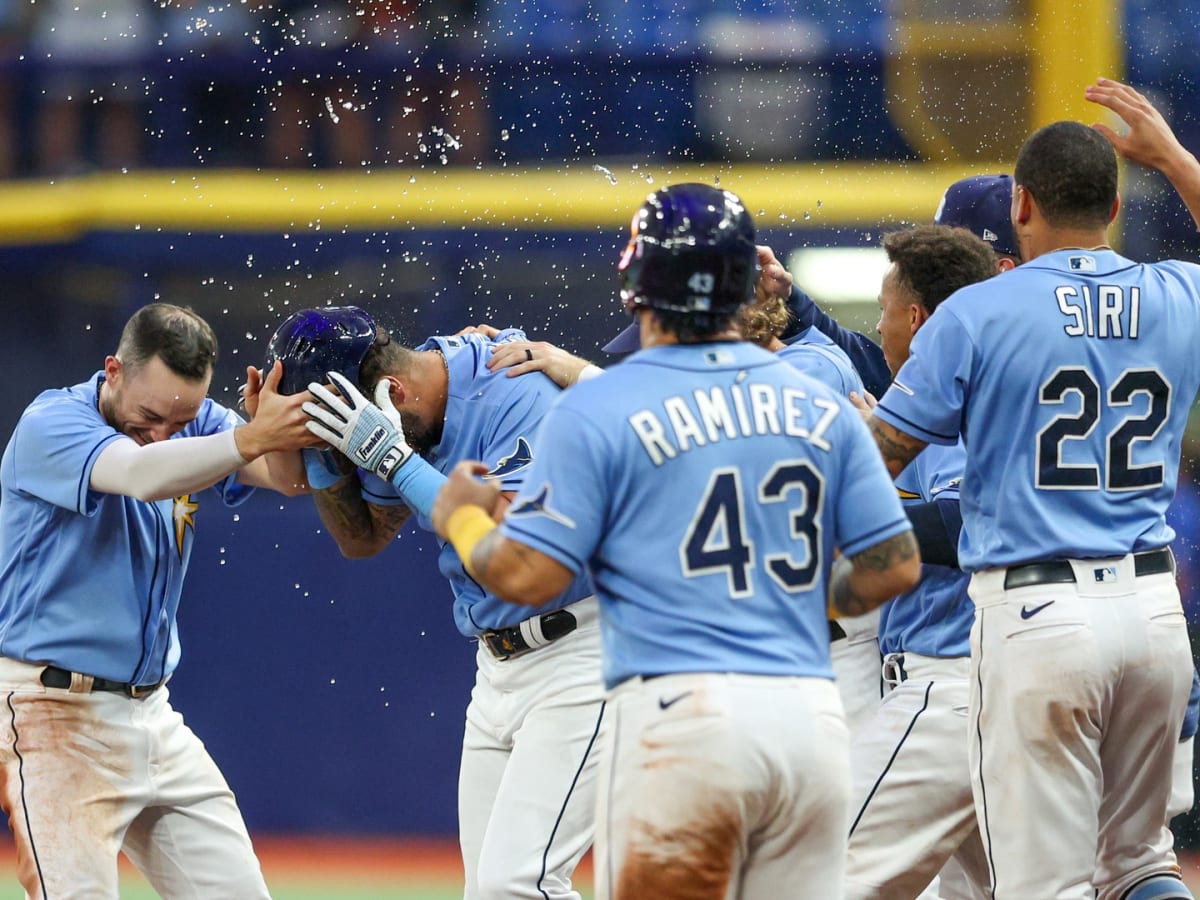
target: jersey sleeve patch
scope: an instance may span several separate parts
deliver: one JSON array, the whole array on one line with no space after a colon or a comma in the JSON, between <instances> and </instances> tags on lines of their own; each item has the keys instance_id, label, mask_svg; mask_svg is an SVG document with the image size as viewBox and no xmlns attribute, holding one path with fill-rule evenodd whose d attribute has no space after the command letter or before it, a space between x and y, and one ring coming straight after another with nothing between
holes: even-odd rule
<instances>
[{"instance_id":1,"label":"jersey sleeve patch","mask_svg":"<svg viewBox=\"0 0 1200 900\"><path fill-rule=\"evenodd\" d=\"M564 514L552 508L550 504L551 486L548 482L544 482L532 496L513 504L507 511L507 517L515 519L538 517L545 517L567 528L576 529L576 524L572 519Z\"/></svg>"}]
</instances>

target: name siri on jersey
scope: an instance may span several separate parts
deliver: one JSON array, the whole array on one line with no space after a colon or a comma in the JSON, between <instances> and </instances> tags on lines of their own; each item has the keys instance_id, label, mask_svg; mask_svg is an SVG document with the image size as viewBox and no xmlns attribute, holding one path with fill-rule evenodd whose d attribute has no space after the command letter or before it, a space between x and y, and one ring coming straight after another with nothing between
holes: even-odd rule
<instances>
[{"instance_id":1,"label":"name siri on jersey","mask_svg":"<svg viewBox=\"0 0 1200 900\"><path fill-rule=\"evenodd\" d=\"M1139 333L1140 301L1140 288L1136 286L1102 285L1081 285L1060 285L1055 291L1059 310L1072 321L1063 328L1066 334L1073 337L1126 338L1137 340Z\"/></svg>"},{"instance_id":2,"label":"name siri on jersey","mask_svg":"<svg viewBox=\"0 0 1200 900\"><path fill-rule=\"evenodd\" d=\"M697 388L689 394L674 395L663 399L661 410L644 409L628 417L628 421L654 465L658 466L684 452L726 439L782 434L806 440L826 452L832 447L824 438L826 431L843 409L835 401L820 397L810 397L803 389L756 383L740 383L723 387Z\"/></svg>"}]
</instances>

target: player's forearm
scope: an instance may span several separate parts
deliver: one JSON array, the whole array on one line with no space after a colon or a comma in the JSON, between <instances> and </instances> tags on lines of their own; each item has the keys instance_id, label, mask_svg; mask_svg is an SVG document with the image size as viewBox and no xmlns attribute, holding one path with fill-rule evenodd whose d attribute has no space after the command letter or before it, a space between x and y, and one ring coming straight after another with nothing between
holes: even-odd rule
<instances>
[{"instance_id":1,"label":"player's forearm","mask_svg":"<svg viewBox=\"0 0 1200 900\"><path fill-rule=\"evenodd\" d=\"M89 485L93 491L129 496L148 502L175 497L207 488L247 463L239 451L231 429L215 434L192 437L183 437L141 445L130 439L121 439L110 442L101 452L92 469Z\"/></svg>"},{"instance_id":2,"label":"player's forearm","mask_svg":"<svg viewBox=\"0 0 1200 900\"><path fill-rule=\"evenodd\" d=\"M540 606L560 595L573 581L573 573L555 559L503 534L483 507L468 503L457 508L445 521L444 536L456 550L468 573L487 590L504 601L519 605Z\"/></svg>"},{"instance_id":3,"label":"player's forearm","mask_svg":"<svg viewBox=\"0 0 1200 900\"><path fill-rule=\"evenodd\" d=\"M312 494L321 521L343 555L352 559L365 558L377 555L396 535L409 513L408 507L390 507L381 516L390 518L395 530L385 527L373 513L371 507L362 497L362 485L357 476L349 476L328 489L315 491Z\"/></svg>"},{"instance_id":4,"label":"player's forearm","mask_svg":"<svg viewBox=\"0 0 1200 900\"><path fill-rule=\"evenodd\" d=\"M912 589L919 581L921 560L916 540L911 531L905 531L848 558L840 558L832 569L829 590L830 612L836 616L857 616L866 614L893 597Z\"/></svg>"},{"instance_id":5,"label":"player's forearm","mask_svg":"<svg viewBox=\"0 0 1200 900\"><path fill-rule=\"evenodd\" d=\"M912 460L927 446L926 442L905 433L874 415L867 420L867 425L879 448L889 472L893 478L897 477Z\"/></svg>"},{"instance_id":6,"label":"player's forearm","mask_svg":"<svg viewBox=\"0 0 1200 900\"><path fill-rule=\"evenodd\" d=\"M1200 163L1194 154L1184 152L1161 169L1171 183L1184 203L1198 228L1200 228Z\"/></svg>"},{"instance_id":7,"label":"player's forearm","mask_svg":"<svg viewBox=\"0 0 1200 900\"><path fill-rule=\"evenodd\" d=\"M246 484L271 489L288 496L296 496L309 492L307 477L299 451L279 451L265 454L242 468L239 473L238 480Z\"/></svg>"},{"instance_id":8,"label":"player's forearm","mask_svg":"<svg viewBox=\"0 0 1200 900\"><path fill-rule=\"evenodd\" d=\"M471 556L470 573L487 589L501 599L517 605L540 606L560 595L571 582L571 574L556 561L520 543L507 538L498 530L492 532L477 545Z\"/></svg>"}]
</instances>

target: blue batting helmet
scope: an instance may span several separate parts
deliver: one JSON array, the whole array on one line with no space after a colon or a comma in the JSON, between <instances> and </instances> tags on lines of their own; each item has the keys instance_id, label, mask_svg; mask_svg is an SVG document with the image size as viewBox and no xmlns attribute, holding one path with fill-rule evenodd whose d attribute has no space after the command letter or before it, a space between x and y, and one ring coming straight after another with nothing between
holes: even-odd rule
<instances>
[{"instance_id":1,"label":"blue batting helmet","mask_svg":"<svg viewBox=\"0 0 1200 900\"><path fill-rule=\"evenodd\" d=\"M288 395L305 390L310 382L326 383L329 371L337 371L357 384L360 364L375 340L376 328L372 318L362 309L352 306L300 310L289 317L278 327L269 342L265 372L270 370L276 360L283 361L283 373L278 392Z\"/></svg>"},{"instance_id":2,"label":"blue batting helmet","mask_svg":"<svg viewBox=\"0 0 1200 900\"><path fill-rule=\"evenodd\" d=\"M628 307L641 306L686 313L732 313L752 298L758 270L754 222L739 198L734 193L701 183L684 183L667 187L651 194L633 218L630 241L618 265L622 297Z\"/></svg>"}]
</instances>

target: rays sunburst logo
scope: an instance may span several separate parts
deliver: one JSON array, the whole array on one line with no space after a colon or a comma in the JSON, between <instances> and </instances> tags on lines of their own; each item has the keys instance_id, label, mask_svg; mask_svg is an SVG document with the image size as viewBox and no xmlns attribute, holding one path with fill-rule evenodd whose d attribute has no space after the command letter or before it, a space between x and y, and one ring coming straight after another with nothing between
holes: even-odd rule
<instances>
[{"instance_id":1,"label":"rays sunburst logo","mask_svg":"<svg viewBox=\"0 0 1200 900\"><path fill-rule=\"evenodd\" d=\"M177 550L182 560L184 549L184 540L186 529L191 528L193 532L195 527L194 516L200 505L193 501L189 493L173 499L173 518Z\"/></svg>"}]
</instances>

